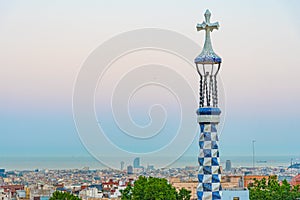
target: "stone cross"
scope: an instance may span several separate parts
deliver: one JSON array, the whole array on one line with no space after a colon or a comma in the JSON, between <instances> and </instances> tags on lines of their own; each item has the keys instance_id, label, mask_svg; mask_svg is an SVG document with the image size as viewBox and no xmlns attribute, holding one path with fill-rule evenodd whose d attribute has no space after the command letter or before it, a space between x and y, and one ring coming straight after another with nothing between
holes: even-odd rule
<instances>
[{"instance_id":1,"label":"stone cross","mask_svg":"<svg viewBox=\"0 0 300 200\"><path fill-rule=\"evenodd\" d=\"M200 55L199 60L205 60L210 58L214 58L214 61L217 57L217 61L219 58L214 52L212 48L212 45L210 35L210 31L211 33L214 29L218 29L219 28L219 24L218 22L212 23L210 21L211 14L209 10L206 10L205 15L204 13L205 18L205 22L204 20L201 24L197 24L196 29L197 27L197 31L205 30L206 32L205 43L202 51Z\"/></svg>"}]
</instances>

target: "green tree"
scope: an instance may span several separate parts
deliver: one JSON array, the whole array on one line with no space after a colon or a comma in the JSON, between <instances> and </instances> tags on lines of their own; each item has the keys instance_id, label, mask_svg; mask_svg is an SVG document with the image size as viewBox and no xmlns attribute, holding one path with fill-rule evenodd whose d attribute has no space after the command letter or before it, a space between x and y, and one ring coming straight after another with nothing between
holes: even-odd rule
<instances>
[{"instance_id":1,"label":"green tree","mask_svg":"<svg viewBox=\"0 0 300 200\"><path fill-rule=\"evenodd\" d=\"M80 198L74 195L67 192L65 192L55 191L52 195L50 199L48 200L81 200Z\"/></svg>"},{"instance_id":2,"label":"green tree","mask_svg":"<svg viewBox=\"0 0 300 200\"><path fill-rule=\"evenodd\" d=\"M133 187L129 185L122 191L121 192L122 194L121 199L124 200L189 200L191 196L190 194L191 192L183 188L178 193L176 190L172 185L168 183L166 179L161 178L147 177L140 176L135 182Z\"/></svg>"},{"instance_id":3,"label":"green tree","mask_svg":"<svg viewBox=\"0 0 300 200\"><path fill-rule=\"evenodd\" d=\"M120 191L122 196L121 199L124 200L131 200L132 198L131 197L131 193L132 187L130 183L129 183L125 189Z\"/></svg>"},{"instance_id":4,"label":"green tree","mask_svg":"<svg viewBox=\"0 0 300 200\"><path fill-rule=\"evenodd\" d=\"M188 190L184 188L183 188L179 190L178 197L177 199L180 200L190 200L191 196L191 191Z\"/></svg>"},{"instance_id":5,"label":"green tree","mask_svg":"<svg viewBox=\"0 0 300 200\"><path fill-rule=\"evenodd\" d=\"M249 187L250 196L250 200L295 200L300 197L299 186L292 187L286 180L282 181L281 185L277 180L277 176L270 176L268 180L267 181L264 177L262 180L255 180L254 184L253 185Z\"/></svg>"}]
</instances>

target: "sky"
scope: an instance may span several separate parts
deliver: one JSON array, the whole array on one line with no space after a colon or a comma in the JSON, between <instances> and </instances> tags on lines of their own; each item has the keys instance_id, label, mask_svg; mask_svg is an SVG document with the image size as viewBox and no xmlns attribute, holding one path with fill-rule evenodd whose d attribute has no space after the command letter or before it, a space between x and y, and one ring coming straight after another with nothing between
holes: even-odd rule
<instances>
[{"instance_id":1,"label":"sky","mask_svg":"<svg viewBox=\"0 0 300 200\"><path fill-rule=\"evenodd\" d=\"M197 32L195 26L203 21L206 8L212 12L211 22L220 22L220 28L212 33L213 48L223 59L220 75L221 85L221 95L224 123L221 129L220 146L221 156L248 156L252 154L252 140L256 141L256 154L272 156L281 155L300 157L299 133L300 109L300 66L300 28L299 15L300 2L296 0L264 0L247 0L243 1L233 0L222 1L218 0L179 1L169 0L162 1L156 0L146 1L130 0L50 1L42 1L0 0L0 89L1 93L0 104L0 157L29 156L90 156L89 152L77 131L72 112L73 93L78 75L89 55L103 43L117 35L129 31L146 28L156 28L174 31L183 35L199 45L203 44L204 33ZM176 109L177 102L176 97L184 86L180 84L173 84L173 95L165 93L161 86L149 86L146 93L141 92L134 95L133 101L128 103L132 119L126 124L127 119L123 112L115 112L122 126L126 126L133 121L140 128L146 127L149 122L148 108L156 104L165 105L165 109L154 110L152 118L158 127L163 123L167 124L165 128L169 134L162 135L161 141L166 142L171 140L180 119L172 116L185 116L180 112L197 108L197 95L189 104L185 101L180 109ZM113 126L113 118L105 108L104 96L112 91L106 87L111 80L120 81L120 70L125 62L129 67L130 61L115 63L115 68L111 69L109 78L104 79L104 84L98 83L95 96L96 118L105 122L103 129L111 140L129 150L147 152L151 145L132 148L136 143L132 141L120 140L112 134L118 129ZM196 122L191 120L191 126L182 131L190 132L191 144L183 156L198 155ZM174 77L184 74L193 84L197 79L196 71L187 74L183 71L177 70ZM143 64L142 56L156 54L149 51L139 56L138 52L131 60L139 57L139 66ZM121 95L118 100L113 102L115 109L124 102ZM163 60L167 62L167 54L161 53L160 56L165 56ZM194 83L191 87L196 91L198 86ZM194 111L189 118L197 118ZM129 135L134 128L127 127ZM151 134L155 127L144 134ZM161 72L161 78L168 73ZM127 80L136 80L134 76ZM156 97L157 93L163 94ZM178 85L179 90L174 89Z\"/></svg>"}]
</instances>

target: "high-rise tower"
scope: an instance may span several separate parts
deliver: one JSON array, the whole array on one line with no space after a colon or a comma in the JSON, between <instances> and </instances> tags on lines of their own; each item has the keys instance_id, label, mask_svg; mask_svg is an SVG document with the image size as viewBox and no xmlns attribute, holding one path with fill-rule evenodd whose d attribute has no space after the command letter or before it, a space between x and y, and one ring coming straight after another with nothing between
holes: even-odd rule
<instances>
[{"instance_id":1,"label":"high-rise tower","mask_svg":"<svg viewBox=\"0 0 300 200\"><path fill-rule=\"evenodd\" d=\"M197 188L197 195L199 200L217 200L221 199L221 179L218 137L217 126L220 121L220 117L221 111L218 107L217 77L221 64L221 58L213 51L210 34L214 29L218 29L219 25L218 22L212 23L210 21L211 14L209 10L204 13L205 19L201 24L197 24L197 30L199 31L204 30L206 34L204 46L202 51L199 56L196 57L194 61L196 65L198 73L200 77L200 93L199 109L197 110L198 120L200 127L200 137L199 141L200 151L198 159L199 165L198 178L199 184Z\"/></svg>"},{"instance_id":2,"label":"high-rise tower","mask_svg":"<svg viewBox=\"0 0 300 200\"><path fill-rule=\"evenodd\" d=\"M140 163L140 158L138 157L136 157L133 162L133 168L141 168Z\"/></svg>"}]
</instances>

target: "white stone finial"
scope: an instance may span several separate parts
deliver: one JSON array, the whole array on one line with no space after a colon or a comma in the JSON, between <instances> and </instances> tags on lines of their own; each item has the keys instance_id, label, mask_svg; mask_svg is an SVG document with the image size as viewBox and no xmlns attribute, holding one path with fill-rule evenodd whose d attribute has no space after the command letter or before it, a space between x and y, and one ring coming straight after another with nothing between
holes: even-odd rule
<instances>
[{"instance_id":1,"label":"white stone finial","mask_svg":"<svg viewBox=\"0 0 300 200\"><path fill-rule=\"evenodd\" d=\"M206 23L210 23L211 12L207 9L204 15L205 17L205 19Z\"/></svg>"}]
</instances>

